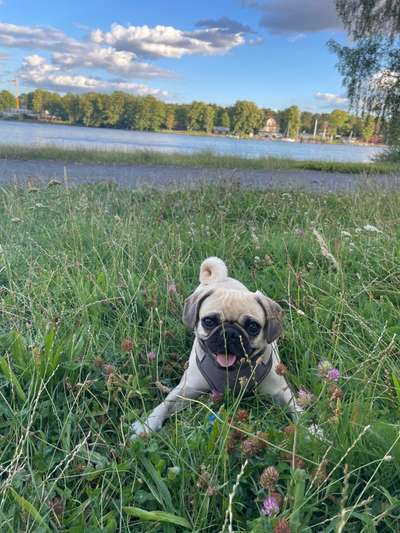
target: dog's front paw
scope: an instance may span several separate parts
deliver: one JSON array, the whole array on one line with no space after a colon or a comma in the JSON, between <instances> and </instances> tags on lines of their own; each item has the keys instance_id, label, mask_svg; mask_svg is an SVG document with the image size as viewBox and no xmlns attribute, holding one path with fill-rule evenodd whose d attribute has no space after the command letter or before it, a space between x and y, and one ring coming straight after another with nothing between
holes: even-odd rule
<instances>
[{"instance_id":1,"label":"dog's front paw","mask_svg":"<svg viewBox=\"0 0 400 533\"><path fill-rule=\"evenodd\" d=\"M132 431L132 438L134 439L138 437L145 437L149 435L153 432L161 430L162 422L157 416L151 416L143 423L139 421L134 422L131 427Z\"/></svg>"},{"instance_id":2,"label":"dog's front paw","mask_svg":"<svg viewBox=\"0 0 400 533\"><path fill-rule=\"evenodd\" d=\"M137 421L132 424L131 428L132 434L130 438L135 439L139 437L145 437L152 433L153 430L148 426L140 421Z\"/></svg>"}]
</instances>

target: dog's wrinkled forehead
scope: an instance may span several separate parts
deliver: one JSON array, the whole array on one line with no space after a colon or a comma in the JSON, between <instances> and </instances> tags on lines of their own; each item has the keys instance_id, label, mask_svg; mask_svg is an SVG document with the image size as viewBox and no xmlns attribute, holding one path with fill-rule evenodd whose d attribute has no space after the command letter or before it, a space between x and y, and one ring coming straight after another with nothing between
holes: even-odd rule
<instances>
[{"instance_id":1,"label":"dog's wrinkled forehead","mask_svg":"<svg viewBox=\"0 0 400 533\"><path fill-rule=\"evenodd\" d=\"M263 326L265 322L265 313L255 294L249 291L248 292L236 290L219 290L217 289L204 300L199 311L199 318L216 313L220 314L222 320L233 322L238 322L242 316L250 316L256 320Z\"/></svg>"}]
</instances>

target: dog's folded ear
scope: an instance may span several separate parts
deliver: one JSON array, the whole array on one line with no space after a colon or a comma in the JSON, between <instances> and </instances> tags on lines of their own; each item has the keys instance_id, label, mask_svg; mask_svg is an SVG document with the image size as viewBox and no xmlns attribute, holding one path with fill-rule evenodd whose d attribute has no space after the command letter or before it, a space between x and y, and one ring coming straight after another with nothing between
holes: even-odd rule
<instances>
[{"instance_id":1,"label":"dog's folded ear","mask_svg":"<svg viewBox=\"0 0 400 533\"><path fill-rule=\"evenodd\" d=\"M195 292L189 297L185 300L182 319L184 323L188 329L193 330L198 322L200 308L205 299L212 294L213 290L203 291L205 290L200 290Z\"/></svg>"},{"instance_id":2,"label":"dog's folded ear","mask_svg":"<svg viewBox=\"0 0 400 533\"><path fill-rule=\"evenodd\" d=\"M264 310L266 321L265 327L266 329L266 339L269 344L275 340L281 335L282 331L283 311L279 304L273 300L269 298L259 291L256 291L256 299L261 306Z\"/></svg>"}]
</instances>

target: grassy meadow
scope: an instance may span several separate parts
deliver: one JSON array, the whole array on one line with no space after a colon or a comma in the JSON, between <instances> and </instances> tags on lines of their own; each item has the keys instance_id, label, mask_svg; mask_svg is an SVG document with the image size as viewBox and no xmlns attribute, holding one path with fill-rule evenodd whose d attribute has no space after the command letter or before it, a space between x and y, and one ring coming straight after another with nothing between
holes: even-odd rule
<instances>
[{"instance_id":1,"label":"grassy meadow","mask_svg":"<svg viewBox=\"0 0 400 533\"><path fill-rule=\"evenodd\" d=\"M192 154L174 153L166 153L149 150L122 150L74 148L69 148L53 146L38 146L0 145L0 159L21 160L50 160L61 161L65 163L80 163L110 165L138 165L192 167L220 169L267 170L301 170L335 172L351 174L400 174L400 163L399 159L385 153L380 160L369 163L304 160L297 160L288 158L270 157L249 158L229 155L220 155L214 152L204 151Z\"/></svg>"},{"instance_id":2,"label":"grassy meadow","mask_svg":"<svg viewBox=\"0 0 400 533\"><path fill-rule=\"evenodd\" d=\"M400 194L315 195L289 192L249 192L232 187L163 192L123 190L107 183L65 190L62 186L37 189L5 187L0 192L0 532L205 532L399 532L400 506L400 224ZM299 422L293 425L284 409L257 395L238 401L227 397L222 403L207 395L189 403L188 408L169 419L160 433L131 442L130 424L154 407L180 379L192 342L180 319L184 300L196 286L200 262L210 254L224 258L232 275L280 302L285 311L284 334L279 343L290 384L313 394ZM338 382L331 382L319 374L318 365L327 360L341 372ZM261 514L263 501L273 494L280 511L272 517ZM279 471L279 479L266 488L259 476L271 465ZM306 429L314 422L324 431L324 439L311 436ZM332 256L322 249L313 230L317 230Z\"/></svg>"}]
</instances>

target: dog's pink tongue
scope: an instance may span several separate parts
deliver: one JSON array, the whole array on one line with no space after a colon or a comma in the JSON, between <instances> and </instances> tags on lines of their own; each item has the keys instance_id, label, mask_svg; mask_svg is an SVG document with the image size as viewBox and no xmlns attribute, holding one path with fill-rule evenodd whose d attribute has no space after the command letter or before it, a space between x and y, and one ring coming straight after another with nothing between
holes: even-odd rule
<instances>
[{"instance_id":1,"label":"dog's pink tongue","mask_svg":"<svg viewBox=\"0 0 400 533\"><path fill-rule=\"evenodd\" d=\"M237 358L235 355L217 354L216 355L216 360L220 366L227 368L233 366L235 363Z\"/></svg>"}]
</instances>

